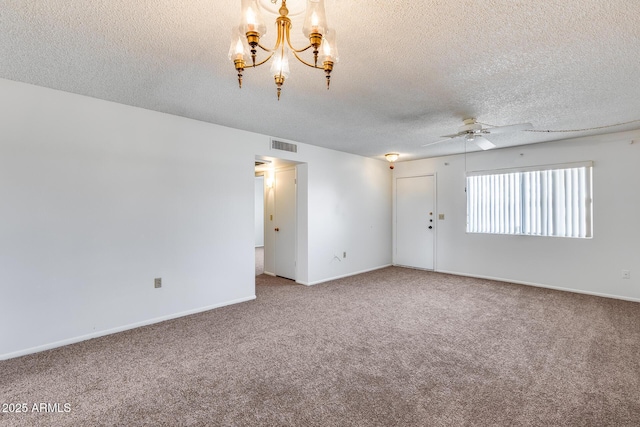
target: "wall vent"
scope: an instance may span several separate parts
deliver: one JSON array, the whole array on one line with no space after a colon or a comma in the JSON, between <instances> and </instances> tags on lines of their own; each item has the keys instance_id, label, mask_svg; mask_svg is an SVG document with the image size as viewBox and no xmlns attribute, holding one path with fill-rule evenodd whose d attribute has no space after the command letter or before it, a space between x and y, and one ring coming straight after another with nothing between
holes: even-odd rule
<instances>
[{"instance_id":1,"label":"wall vent","mask_svg":"<svg viewBox=\"0 0 640 427\"><path fill-rule=\"evenodd\" d=\"M295 144L285 142L273 139L271 141L271 149L286 151L290 152L297 153L297 145Z\"/></svg>"}]
</instances>

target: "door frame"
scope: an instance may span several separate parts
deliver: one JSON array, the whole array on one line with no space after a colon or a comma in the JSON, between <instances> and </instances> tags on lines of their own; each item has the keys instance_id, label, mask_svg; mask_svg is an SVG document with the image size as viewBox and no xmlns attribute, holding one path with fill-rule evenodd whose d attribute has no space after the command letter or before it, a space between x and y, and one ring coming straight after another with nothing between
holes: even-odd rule
<instances>
[{"instance_id":1,"label":"door frame","mask_svg":"<svg viewBox=\"0 0 640 427\"><path fill-rule=\"evenodd\" d=\"M433 177L433 201L434 219L433 246L432 250L433 256L433 269L423 269L429 271L437 271L437 239L439 226L438 223L438 202L437 191L438 187L437 182L437 175L436 171L431 173L425 173L416 175L396 176L393 177L392 193L393 200L392 221L392 264L396 266L397 242L397 179L428 177Z\"/></svg>"}]
</instances>

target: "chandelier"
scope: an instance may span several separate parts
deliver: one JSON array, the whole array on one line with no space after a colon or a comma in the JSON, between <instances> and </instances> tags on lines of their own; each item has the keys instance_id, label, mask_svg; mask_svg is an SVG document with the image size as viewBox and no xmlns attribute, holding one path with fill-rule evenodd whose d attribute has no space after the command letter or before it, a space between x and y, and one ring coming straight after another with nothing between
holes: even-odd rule
<instances>
[{"instance_id":1,"label":"chandelier","mask_svg":"<svg viewBox=\"0 0 640 427\"><path fill-rule=\"evenodd\" d=\"M330 84L330 76L334 65L338 60L338 56L335 41L335 32L327 27L324 5L324 0L307 0L304 23L302 27L302 32L309 41L309 45L297 50L292 44L290 38L290 32L292 25L286 0L269 0L273 5L280 1L279 15L276 19L277 35L275 46L271 48L264 47L260 42L261 37L266 34L266 26L258 4L258 0L242 0L242 17L240 25L233 31L229 57L233 62L238 75L239 88L242 88L243 72L247 66L255 68L272 60L270 71L274 77L277 90L277 97L279 101L283 82L290 76L289 63L290 54L304 64L312 68L324 70L328 89ZM302 53L312 49L313 59L308 62L301 57ZM257 59L258 47L268 55L265 59ZM249 55L251 62L247 63Z\"/></svg>"}]
</instances>

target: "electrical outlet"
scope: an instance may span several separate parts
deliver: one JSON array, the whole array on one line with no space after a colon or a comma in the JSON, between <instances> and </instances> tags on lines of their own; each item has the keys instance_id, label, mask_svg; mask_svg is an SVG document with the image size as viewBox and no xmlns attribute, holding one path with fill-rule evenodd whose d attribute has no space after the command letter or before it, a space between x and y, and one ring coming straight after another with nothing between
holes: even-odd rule
<instances>
[{"instance_id":1,"label":"electrical outlet","mask_svg":"<svg viewBox=\"0 0 640 427\"><path fill-rule=\"evenodd\" d=\"M622 278L625 279L630 279L630 270L622 270Z\"/></svg>"},{"instance_id":2,"label":"electrical outlet","mask_svg":"<svg viewBox=\"0 0 640 427\"><path fill-rule=\"evenodd\" d=\"M343 252L343 258L346 258L347 255L346 252L347 251Z\"/></svg>"},{"instance_id":3,"label":"electrical outlet","mask_svg":"<svg viewBox=\"0 0 640 427\"><path fill-rule=\"evenodd\" d=\"M155 278L154 281L154 288L161 288L162 286L162 279L160 278Z\"/></svg>"}]
</instances>

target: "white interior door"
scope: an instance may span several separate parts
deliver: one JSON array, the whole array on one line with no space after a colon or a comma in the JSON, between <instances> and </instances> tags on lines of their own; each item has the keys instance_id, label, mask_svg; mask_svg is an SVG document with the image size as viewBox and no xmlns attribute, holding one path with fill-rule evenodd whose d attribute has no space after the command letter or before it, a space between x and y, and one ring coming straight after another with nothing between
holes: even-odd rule
<instances>
[{"instance_id":1,"label":"white interior door","mask_svg":"<svg viewBox=\"0 0 640 427\"><path fill-rule=\"evenodd\" d=\"M435 232L436 223L435 218L434 175L414 177L397 178L396 183L396 252L394 262L397 265L434 270L434 254Z\"/></svg>"},{"instance_id":2,"label":"white interior door","mask_svg":"<svg viewBox=\"0 0 640 427\"><path fill-rule=\"evenodd\" d=\"M275 233L275 275L291 279L296 281L296 173L295 169L287 169L275 171L275 198L274 221L273 221Z\"/></svg>"}]
</instances>

